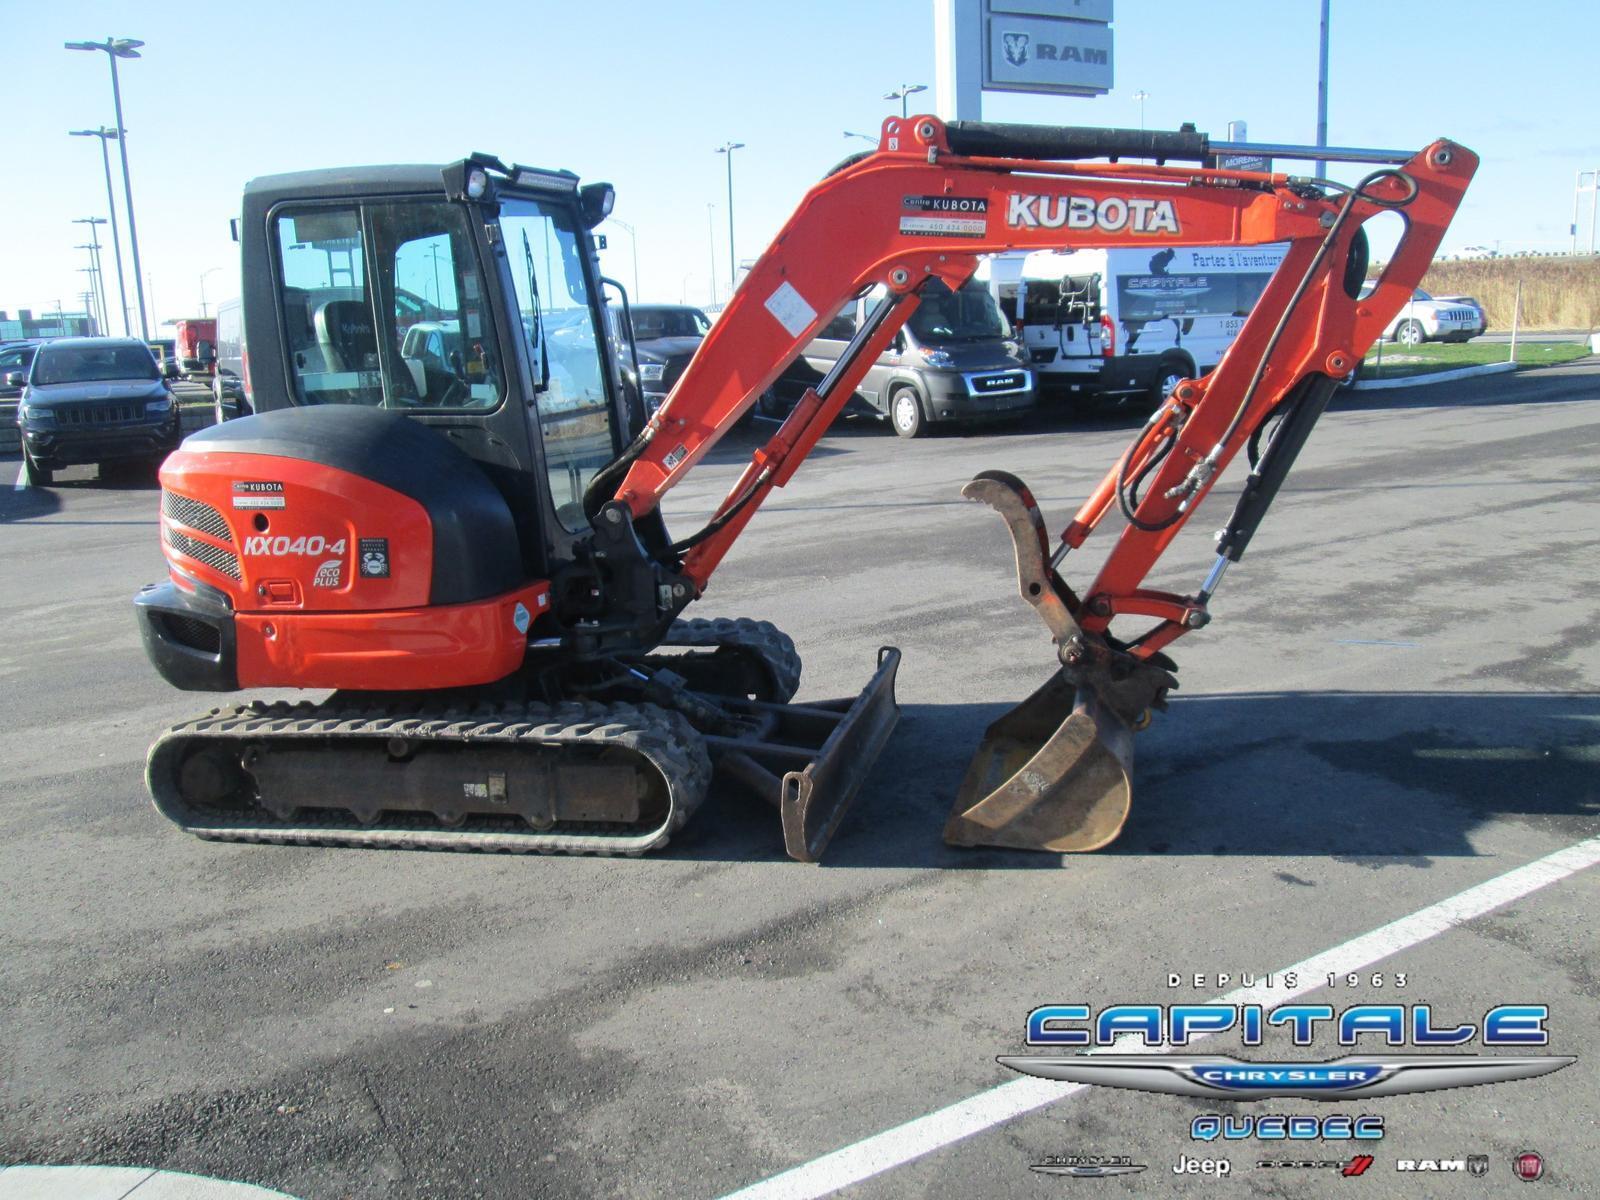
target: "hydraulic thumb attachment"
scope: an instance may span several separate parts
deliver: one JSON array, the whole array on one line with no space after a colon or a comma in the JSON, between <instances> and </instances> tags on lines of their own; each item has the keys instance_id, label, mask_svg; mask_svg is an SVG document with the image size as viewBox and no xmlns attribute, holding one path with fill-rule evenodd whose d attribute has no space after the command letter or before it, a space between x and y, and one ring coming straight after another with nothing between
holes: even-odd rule
<instances>
[{"instance_id":1,"label":"hydraulic thumb attachment","mask_svg":"<svg viewBox=\"0 0 1600 1200\"><path fill-rule=\"evenodd\" d=\"M1108 636L1087 633L1076 619L1081 603L1049 565L1047 528L1031 493L1016 476L989 470L965 486L962 496L988 504L1002 517L1014 541L1021 597L1036 609L1052 634L1061 668L1024 702L989 726L960 787L943 835L951 845L985 845L1056 852L1092 851L1110 843L1119 834L1131 806L1132 733L1148 721L1150 709L1165 707L1165 694L1177 685L1172 662L1161 653L1138 659Z\"/></svg>"}]
</instances>

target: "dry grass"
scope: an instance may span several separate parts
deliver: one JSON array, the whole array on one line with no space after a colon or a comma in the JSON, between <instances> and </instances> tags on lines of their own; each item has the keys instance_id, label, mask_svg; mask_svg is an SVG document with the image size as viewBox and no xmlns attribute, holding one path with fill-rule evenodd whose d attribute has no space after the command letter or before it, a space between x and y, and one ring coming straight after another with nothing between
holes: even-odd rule
<instances>
[{"instance_id":1,"label":"dry grass","mask_svg":"<svg viewBox=\"0 0 1600 1200\"><path fill-rule=\"evenodd\" d=\"M1485 308L1490 329L1498 331L1511 329L1517 281L1522 284L1522 330L1600 330L1600 256L1555 257L1523 257L1434 262L1420 285L1432 294L1474 296Z\"/></svg>"}]
</instances>

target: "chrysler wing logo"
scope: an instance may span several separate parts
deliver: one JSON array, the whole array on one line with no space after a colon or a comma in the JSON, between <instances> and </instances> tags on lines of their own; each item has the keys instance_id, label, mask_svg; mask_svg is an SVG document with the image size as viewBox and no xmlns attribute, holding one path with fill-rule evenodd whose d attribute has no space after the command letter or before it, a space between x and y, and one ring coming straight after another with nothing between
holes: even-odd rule
<instances>
[{"instance_id":1,"label":"chrysler wing logo","mask_svg":"<svg viewBox=\"0 0 1600 1200\"><path fill-rule=\"evenodd\" d=\"M1007 62L1014 66L1021 67L1027 62L1030 35L1023 33L1002 33L1004 52Z\"/></svg>"},{"instance_id":2,"label":"chrysler wing logo","mask_svg":"<svg viewBox=\"0 0 1600 1200\"><path fill-rule=\"evenodd\" d=\"M1145 1165L1131 1163L1107 1165L1055 1165L1047 1163L1030 1165L1030 1170L1042 1174L1079 1178L1097 1178L1136 1174L1142 1172L1146 1169Z\"/></svg>"},{"instance_id":3,"label":"chrysler wing logo","mask_svg":"<svg viewBox=\"0 0 1600 1200\"><path fill-rule=\"evenodd\" d=\"M1248 1061L1228 1056L1107 1054L1070 1056L999 1056L997 1062L1018 1072L1047 1079L1168 1094L1235 1100L1288 1097L1330 1102L1498 1083L1549 1074L1576 1061L1570 1056L1529 1057L1453 1055L1435 1056L1411 1055L1350 1056L1322 1062L1292 1061Z\"/></svg>"}]
</instances>

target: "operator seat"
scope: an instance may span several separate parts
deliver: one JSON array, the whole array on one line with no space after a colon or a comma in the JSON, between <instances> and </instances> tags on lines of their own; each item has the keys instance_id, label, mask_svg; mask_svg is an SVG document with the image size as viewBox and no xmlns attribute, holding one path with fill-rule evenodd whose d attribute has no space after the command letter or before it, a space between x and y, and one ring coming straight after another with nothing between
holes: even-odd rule
<instances>
[{"instance_id":1,"label":"operator seat","mask_svg":"<svg viewBox=\"0 0 1600 1200\"><path fill-rule=\"evenodd\" d=\"M317 339L331 371L353 372L378 370L377 337L372 318L365 302L360 299L327 300L317 309L315 323Z\"/></svg>"}]
</instances>

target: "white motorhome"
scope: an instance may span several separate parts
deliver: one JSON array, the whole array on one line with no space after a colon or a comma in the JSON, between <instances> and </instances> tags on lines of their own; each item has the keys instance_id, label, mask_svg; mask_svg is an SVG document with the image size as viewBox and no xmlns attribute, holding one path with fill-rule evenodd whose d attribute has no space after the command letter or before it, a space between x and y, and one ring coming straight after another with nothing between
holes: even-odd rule
<instances>
[{"instance_id":1,"label":"white motorhome","mask_svg":"<svg viewBox=\"0 0 1600 1200\"><path fill-rule=\"evenodd\" d=\"M1238 333L1285 256L1286 244L1240 247L1173 247L1031 252L1024 258L1015 309L1042 403L1106 398L1126 403L1159 403L1182 378L1196 378L1215 367Z\"/></svg>"}]
</instances>

